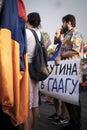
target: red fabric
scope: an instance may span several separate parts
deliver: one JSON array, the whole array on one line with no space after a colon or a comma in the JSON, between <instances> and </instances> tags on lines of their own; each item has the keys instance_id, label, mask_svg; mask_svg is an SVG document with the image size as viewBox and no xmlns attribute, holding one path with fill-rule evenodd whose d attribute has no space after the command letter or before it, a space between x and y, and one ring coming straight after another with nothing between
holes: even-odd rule
<instances>
[{"instance_id":1,"label":"red fabric","mask_svg":"<svg viewBox=\"0 0 87 130\"><path fill-rule=\"evenodd\" d=\"M18 2L18 13L19 17L20 17L27 21L27 18L25 6L22 0L17 0Z\"/></svg>"}]
</instances>

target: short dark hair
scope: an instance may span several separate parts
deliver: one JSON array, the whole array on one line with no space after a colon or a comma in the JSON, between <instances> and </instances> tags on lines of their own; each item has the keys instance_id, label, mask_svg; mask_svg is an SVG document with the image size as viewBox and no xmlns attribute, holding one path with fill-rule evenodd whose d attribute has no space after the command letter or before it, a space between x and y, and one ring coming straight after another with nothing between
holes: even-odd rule
<instances>
[{"instance_id":1,"label":"short dark hair","mask_svg":"<svg viewBox=\"0 0 87 130\"><path fill-rule=\"evenodd\" d=\"M70 20L72 26L75 27L76 25L76 19L74 15L69 14L67 15L62 18L62 22L65 22L66 20L67 24Z\"/></svg>"},{"instance_id":2,"label":"short dark hair","mask_svg":"<svg viewBox=\"0 0 87 130\"><path fill-rule=\"evenodd\" d=\"M41 19L39 13L35 12L31 12L33 13L29 13L27 16L28 18L27 22L29 22L34 28L39 26L41 22Z\"/></svg>"}]
</instances>

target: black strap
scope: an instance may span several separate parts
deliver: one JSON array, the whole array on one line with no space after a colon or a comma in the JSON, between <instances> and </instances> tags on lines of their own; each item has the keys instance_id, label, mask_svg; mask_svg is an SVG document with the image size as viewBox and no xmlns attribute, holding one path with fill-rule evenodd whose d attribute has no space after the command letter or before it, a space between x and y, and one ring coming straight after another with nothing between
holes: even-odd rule
<instances>
[{"instance_id":1,"label":"black strap","mask_svg":"<svg viewBox=\"0 0 87 130\"><path fill-rule=\"evenodd\" d=\"M38 42L39 44L39 39L37 34L35 30L31 29L28 30L32 30L31 31L33 34L35 38L37 44ZM40 43L43 44L44 42L42 34L41 33L41 38Z\"/></svg>"}]
</instances>

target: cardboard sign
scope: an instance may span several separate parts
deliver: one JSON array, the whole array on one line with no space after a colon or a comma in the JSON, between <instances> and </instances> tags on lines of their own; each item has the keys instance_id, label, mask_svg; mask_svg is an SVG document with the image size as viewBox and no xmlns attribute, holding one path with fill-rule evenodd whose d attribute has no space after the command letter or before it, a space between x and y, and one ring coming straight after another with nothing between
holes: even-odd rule
<instances>
[{"instance_id":1,"label":"cardboard sign","mask_svg":"<svg viewBox=\"0 0 87 130\"><path fill-rule=\"evenodd\" d=\"M80 75L79 71L80 65L80 61L79 59L75 59L73 60L63 60L58 63L58 65L55 65L54 61L49 61L49 66L50 74L48 78L44 81L40 82L40 86L39 88L41 92L47 95L51 96L55 98L60 99L65 102L67 102L73 104L79 105L79 85Z\"/></svg>"}]
</instances>

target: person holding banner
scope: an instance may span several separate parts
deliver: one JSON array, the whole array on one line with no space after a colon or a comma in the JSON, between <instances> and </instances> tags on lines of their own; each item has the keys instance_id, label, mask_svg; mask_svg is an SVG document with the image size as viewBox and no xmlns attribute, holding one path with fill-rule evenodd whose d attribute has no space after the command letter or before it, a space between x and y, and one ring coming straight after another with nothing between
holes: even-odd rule
<instances>
[{"instance_id":1,"label":"person holding banner","mask_svg":"<svg viewBox=\"0 0 87 130\"><path fill-rule=\"evenodd\" d=\"M82 58L82 48L83 38L81 34L76 27L76 19L74 15L69 14L67 15L62 18L62 22L63 24L62 26L65 31L66 29L66 33L63 40L62 41L61 52L60 56L58 56L55 60L55 64L59 64L57 63L61 60L72 59ZM69 103L65 103L67 107L69 114L70 118L69 122L69 126L68 124L67 126L62 128L62 130L79 130L81 127L81 105L79 100L79 105L74 105Z\"/></svg>"},{"instance_id":2,"label":"person holding banner","mask_svg":"<svg viewBox=\"0 0 87 130\"><path fill-rule=\"evenodd\" d=\"M59 99L53 98L53 101L55 109L55 113L49 116L48 115L48 119L53 120L53 122L51 123L56 124L64 124L68 123L68 112L64 102L63 102ZM61 50L62 40L65 34L65 32L62 32L64 31L60 28L56 30L58 31L55 32L54 39L54 45L56 45L56 47L51 57L48 58L48 61L56 60L54 59L59 55L60 55Z\"/></svg>"}]
</instances>

